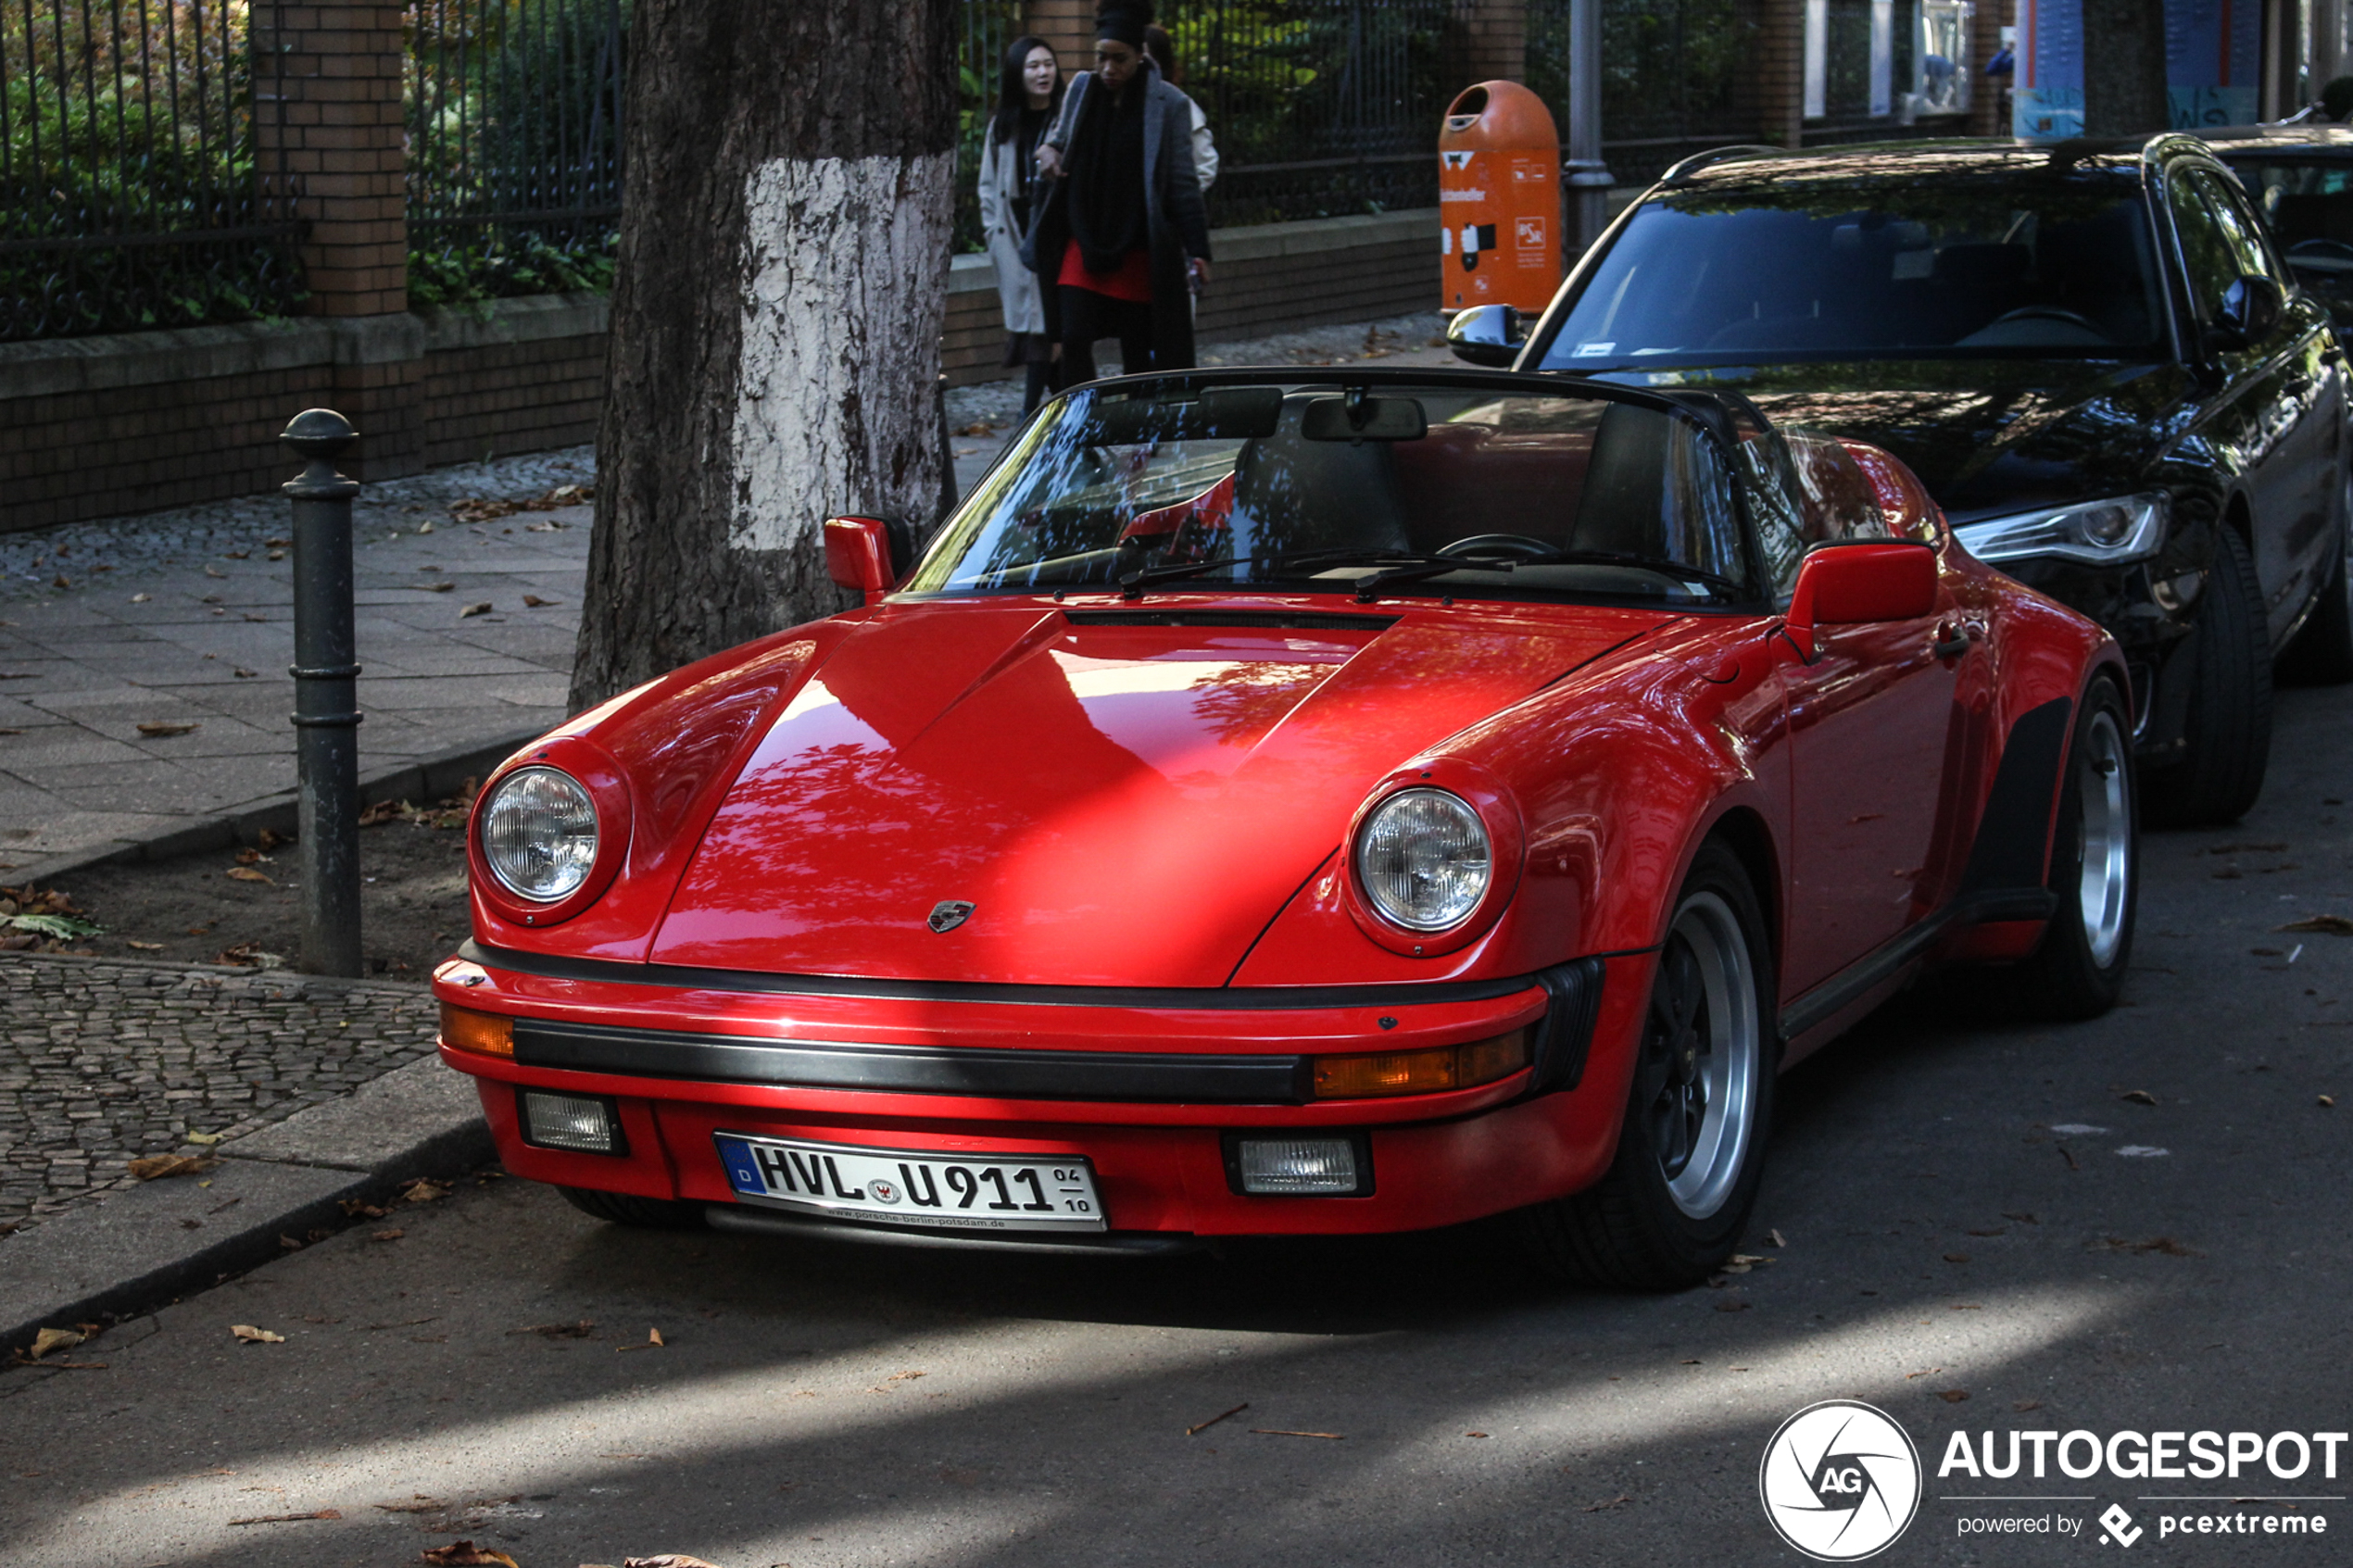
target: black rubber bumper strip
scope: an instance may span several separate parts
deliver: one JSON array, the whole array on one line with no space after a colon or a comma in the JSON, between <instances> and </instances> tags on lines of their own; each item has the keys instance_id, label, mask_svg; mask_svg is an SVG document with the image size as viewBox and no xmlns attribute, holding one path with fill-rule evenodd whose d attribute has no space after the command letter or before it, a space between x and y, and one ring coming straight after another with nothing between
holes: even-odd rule
<instances>
[{"instance_id":1,"label":"black rubber bumper strip","mask_svg":"<svg viewBox=\"0 0 2353 1568\"><path fill-rule=\"evenodd\" d=\"M705 1218L713 1228L738 1233L868 1245L1107 1258L1164 1257L1204 1249L1208 1242L1189 1234L1117 1233L1084 1237L1022 1239L1007 1236L905 1228L785 1215L737 1205L706 1204Z\"/></svg>"},{"instance_id":2,"label":"black rubber bumper strip","mask_svg":"<svg viewBox=\"0 0 2353 1568\"><path fill-rule=\"evenodd\" d=\"M887 999L1182 1010L1309 1010L1353 1007L1383 1008L1496 999L1534 989L1541 983L1533 975L1478 981L1284 987L1137 987L950 982L800 974L584 959L496 947L469 939L459 947L458 958L489 968L548 978L733 993L846 997Z\"/></svg>"},{"instance_id":3,"label":"black rubber bumper strip","mask_svg":"<svg viewBox=\"0 0 2353 1568\"><path fill-rule=\"evenodd\" d=\"M1298 1104L1311 1098L1310 1059L1297 1055L1197 1055L876 1045L783 1040L518 1018L514 1025L514 1061L522 1066L662 1079L683 1079L787 1087L934 1094L1022 1099L1217 1104Z\"/></svg>"}]
</instances>

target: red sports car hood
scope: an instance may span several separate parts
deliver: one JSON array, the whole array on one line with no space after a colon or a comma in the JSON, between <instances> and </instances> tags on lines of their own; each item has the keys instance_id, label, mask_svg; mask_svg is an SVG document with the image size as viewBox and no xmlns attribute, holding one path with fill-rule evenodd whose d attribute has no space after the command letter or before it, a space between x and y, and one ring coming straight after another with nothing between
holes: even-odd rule
<instances>
[{"instance_id":1,"label":"red sports car hood","mask_svg":"<svg viewBox=\"0 0 2353 1568\"><path fill-rule=\"evenodd\" d=\"M1667 619L1657 613L1560 608L1370 615L1229 616L1082 611L966 602L887 608L845 640L779 716L734 784L685 875L649 956L655 961L774 972L985 982L1209 986L1224 985L1268 922L1339 844L1365 791L1399 763ZM943 934L927 920L943 901L970 902L969 918Z\"/></svg>"}]
</instances>

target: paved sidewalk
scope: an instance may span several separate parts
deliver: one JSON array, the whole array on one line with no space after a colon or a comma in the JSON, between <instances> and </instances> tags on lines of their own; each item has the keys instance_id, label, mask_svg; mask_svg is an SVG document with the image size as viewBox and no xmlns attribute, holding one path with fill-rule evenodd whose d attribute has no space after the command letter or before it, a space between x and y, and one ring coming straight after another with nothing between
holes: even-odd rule
<instances>
[{"instance_id":1,"label":"paved sidewalk","mask_svg":"<svg viewBox=\"0 0 2353 1568\"><path fill-rule=\"evenodd\" d=\"M266 496L8 537L0 547L0 874L36 878L113 847L252 807L294 787L291 573L288 503ZM561 485L593 483L593 455L582 448L435 472L363 489L354 518L362 773L472 747L522 740L563 718L592 509L585 504L465 522L451 515L453 501L544 498Z\"/></svg>"}]
</instances>

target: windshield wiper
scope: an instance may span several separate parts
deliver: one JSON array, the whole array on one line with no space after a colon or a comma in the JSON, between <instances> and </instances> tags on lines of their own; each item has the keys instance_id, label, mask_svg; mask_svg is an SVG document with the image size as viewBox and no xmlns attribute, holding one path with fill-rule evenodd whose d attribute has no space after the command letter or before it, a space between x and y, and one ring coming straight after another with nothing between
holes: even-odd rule
<instances>
[{"instance_id":1,"label":"windshield wiper","mask_svg":"<svg viewBox=\"0 0 2353 1568\"><path fill-rule=\"evenodd\" d=\"M1145 588L1234 567L1284 567L1393 562L1411 567L1433 566L1439 571L1461 569L1465 558L1439 556L1412 550L1363 546L1345 546L1308 551L1277 553L1140 569L1119 577L1124 598L1138 599Z\"/></svg>"},{"instance_id":2,"label":"windshield wiper","mask_svg":"<svg viewBox=\"0 0 2353 1568\"><path fill-rule=\"evenodd\" d=\"M1611 565L1636 569L1680 581L1705 584L1724 597L1743 598L1752 591L1744 583L1675 561L1653 559L1621 552L1588 550L1558 550L1541 556L1519 558L1518 565Z\"/></svg>"}]
</instances>

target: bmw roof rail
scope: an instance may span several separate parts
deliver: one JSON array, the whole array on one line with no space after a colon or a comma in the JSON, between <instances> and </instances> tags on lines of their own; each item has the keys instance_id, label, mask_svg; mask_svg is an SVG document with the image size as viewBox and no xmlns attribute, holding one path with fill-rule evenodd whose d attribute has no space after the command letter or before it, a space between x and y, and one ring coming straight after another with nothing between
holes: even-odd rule
<instances>
[{"instance_id":1,"label":"bmw roof rail","mask_svg":"<svg viewBox=\"0 0 2353 1568\"><path fill-rule=\"evenodd\" d=\"M1660 184L1677 184L1706 168L1718 163L1730 160L1783 156L1789 149L1767 144L1733 144L1711 149L1693 155L1676 163L1660 177Z\"/></svg>"}]
</instances>

